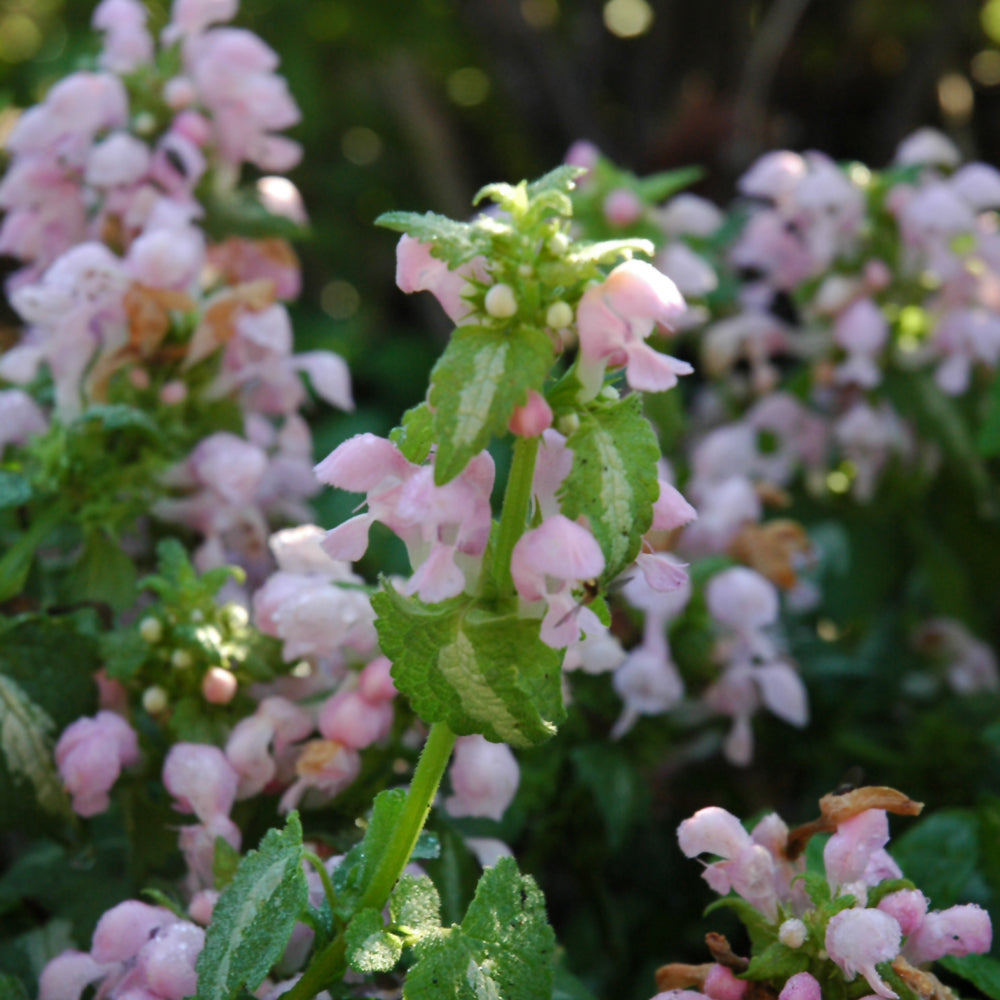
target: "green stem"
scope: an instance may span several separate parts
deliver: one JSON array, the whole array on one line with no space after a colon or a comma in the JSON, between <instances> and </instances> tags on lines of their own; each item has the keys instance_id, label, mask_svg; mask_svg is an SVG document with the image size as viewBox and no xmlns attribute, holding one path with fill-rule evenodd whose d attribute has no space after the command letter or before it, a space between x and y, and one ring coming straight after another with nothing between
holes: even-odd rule
<instances>
[{"instance_id":1,"label":"green stem","mask_svg":"<svg viewBox=\"0 0 1000 1000\"><path fill-rule=\"evenodd\" d=\"M356 910L371 908L382 911L392 890L410 859L430 810L440 782L449 761L456 737L445 723L437 723L432 726L415 770L401 815L386 850L376 862L374 872ZM342 978L346 968L346 939L342 929L337 937L315 956L299 981L281 996L281 1000L309 1000L332 983Z\"/></svg>"},{"instance_id":2,"label":"green stem","mask_svg":"<svg viewBox=\"0 0 1000 1000\"><path fill-rule=\"evenodd\" d=\"M456 736L444 722L432 725L415 770L400 818L385 852L378 860L374 873L359 904L359 909L369 907L382 910L392 890L410 859L426 820L452 752Z\"/></svg>"},{"instance_id":3,"label":"green stem","mask_svg":"<svg viewBox=\"0 0 1000 1000\"><path fill-rule=\"evenodd\" d=\"M319 875L326 896L332 909L336 906L336 893L329 874L322 860L314 852L304 849L303 854L304 859L310 863Z\"/></svg>"},{"instance_id":4,"label":"green stem","mask_svg":"<svg viewBox=\"0 0 1000 1000\"><path fill-rule=\"evenodd\" d=\"M513 591L513 582L510 569L511 554L516 543L524 532L529 512L532 494L531 490L537 456L541 441L541 437L517 438L514 449L512 463L506 489L496 547L493 557L493 583L497 598L503 598Z\"/></svg>"}]
</instances>

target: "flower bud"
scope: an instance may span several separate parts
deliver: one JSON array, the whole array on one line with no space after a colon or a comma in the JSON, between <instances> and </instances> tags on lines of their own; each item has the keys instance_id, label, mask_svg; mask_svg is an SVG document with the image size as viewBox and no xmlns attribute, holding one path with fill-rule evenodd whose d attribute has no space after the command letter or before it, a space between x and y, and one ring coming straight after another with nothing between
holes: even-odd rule
<instances>
[{"instance_id":1,"label":"flower bud","mask_svg":"<svg viewBox=\"0 0 1000 1000\"><path fill-rule=\"evenodd\" d=\"M530 390L525 404L516 408L509 422L509 428L512 434L525 438L536 437L541 434L551 426L554 414L545 399L536 390Z\"/></svg>"},{"instance_id":2,"label":"flower bud","mask_svg":"<svg viewBox=\"0 0 1000 1000\"><path fill-rule=\"evenodd\" d=\"M212 704L223 705L228 704L236 694L238 687L238 681L231 671L221 667L211 667L202 681L201 691L205 700Z\"/></svg>"},{"instance_id":3,"label":"flower bud","mask_svg":"<svg viewBox=\"0 0 1000 1000\"><path fill-rule=\"evenodd\" d=\"M190 668L193 663L193 657L187 650L178 648L174 650L171 656L171 665L174 669L183 670Z\"/></svg>"},{"instance_id":4,"label":"flower bud","mask_svg":"<svg viewBox=\"0 0 1000 1000\"><path fill-rule=\"evenodd\" d=\"M142 639L151 645L158 643L162 637L163 631L162 623L156 617L147 617L142 619L139 625L139 632Z\"/></svg>"},{"instance_id":5,"label":"flower bud","mask_svg":"<svg viewBox=\"0 0 1000 1000\"><path fill-rule=\"evenodd\" d=\"M546 325L551 328L557 330L565 328L571 325L573 321L573 311L569 304L562 300L558 300L550 305L546 314Z\"/></svg>"},{"instance_id":6,"label":"flower bud","mask_svg":"<svg viewBox=\"0 0 1000 1000\"><path fill-rule=\"evenodd\" d=\"M796 949L802 946L807 936L807 928L803 921L797 918L791 918L784 921L779 927L778 938L779 942L787 947Z\"/></svg>"},{"instance_id":7,"label":"flower bud","mask_svg":"<svg viewBox=\"0 0 1000 1000\"><path fill-rule=\"evenodd\" d=\"M510 286L504 283L499 283L490 288L485 297L484 304L487 313L494 318L503 319L511 317L517 313L518 304L513 291Z\"/></svg>"},{"instance_id":8,"label":"flower bud","mask_svg":"<svg viewBox=\"0 0 1000 1000\"><path fill-rule=\"evenodd\" d=\"M168 693L161 687L155 685L146 689L142 696L142 706L147 713L154 716L161 714L166 708L168 704Z\"/></svg>"}]
</instances>

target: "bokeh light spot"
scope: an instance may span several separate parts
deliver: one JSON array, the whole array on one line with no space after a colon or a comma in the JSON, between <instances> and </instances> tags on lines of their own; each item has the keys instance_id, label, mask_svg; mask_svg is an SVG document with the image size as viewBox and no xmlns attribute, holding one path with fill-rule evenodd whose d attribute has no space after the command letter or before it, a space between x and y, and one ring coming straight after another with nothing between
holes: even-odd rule
<instances>
[{"instance_id":1,"label":"bokeh light spot","mask_svg":"<svg viewBox=\"0 0 1000 1000\"><path fill-rule=\"evenodd\" d=\"M520 8L523 19L531 28L542 29L551 27L559 20L559 6L557 0L521 0Z\"/></svg>"},{"instance_id":2,"label":"bokeh light spot","mask_svg":"<svg viewBox=\"0 0 1000 1000\"><path fill-rule=\"evenodd\" d=\"M620 38L635 38L647 32L653 23L654 15L653 9L646 0L608 0L603 9L604 22L608 31Z\"/></svg>"},{"instance_id":3,"label":"bokeh light spot","mask_svg":"<svg viewBox=\"0 0 1000 1000\"><path fill-rule=\"evenodd\" d=\"M1000 43L1000 0L989 0L984 5L980 13L980 19L983 30L992 41Z\"/></svg>"},{"instance_id":4,"label":"bokeh light spot","mask_svg":"<svg viewBox=\"0 0 1000 1000\"><path fill-rule=\"evenodd\" d=\"M1000 51L993 49L987 49L979 52L973 57L970 63L970 72L974 80L980 85L990 87L1000 84Z\"/></svg>"},{"instance_id":5,"label":"bokeh light spot","mask_svg":"<svg viewBox=\"0 0 1000 1000\"><path fill-rule=\"evenodd\" d=\"M490 88L490 82L487 74L477 67L463 67L450 74L447 80L446 87L449 98L454 103L463 107L472 107L483 103L489 94Z\"/></svg>"},{"instance_id":6,"label":"bokeh light spot","mask_svg":"<svg viewBox=\"0 0 1000 1000\"><path fill-rule=\"evenodd\" d=\"M10 63L24 62L35 55L42 42L42 33L34 21L25 13L16 12L5 15L0 21L0 60Z\"/></svg>"},{"instance_id":7,"label":"bokeh light spot","mask_svg":"<svg viewBox=\"0 0 1000 1000\"><path fill-rule=\"evenodd\" d=\"M937 89L939 104L944 115L956 123L966 122L971 116L974 103L974 95L971 85L966 77L962 74L954 72L945 74L938 80Z\"/></svg>"},{"instance_id":8,"label":"bokeh light spot","mask_svg":"<svg viewBox=\"0 0 1000 1000\"><path fill-rule=\"evenodd\" d=\"M324 312L334 320L347 320L356 314L360 306L360 296L356 288L348 281L337 279L326 284L322 289L320 295L320 305Z\"/></svg>"},{"instance_id":9,"label":"bokeh light spot","mask_svg":"<svg viewBox=\"0 0 1000 1000\"><path fill-rule=\"evenodd\" d=\"M356 126L346 130L341 139L341 149L345 159L358 166L366 166L375 162L382 153L382 141L376 132L366 126Z\"/></svg>"}]
</instances>

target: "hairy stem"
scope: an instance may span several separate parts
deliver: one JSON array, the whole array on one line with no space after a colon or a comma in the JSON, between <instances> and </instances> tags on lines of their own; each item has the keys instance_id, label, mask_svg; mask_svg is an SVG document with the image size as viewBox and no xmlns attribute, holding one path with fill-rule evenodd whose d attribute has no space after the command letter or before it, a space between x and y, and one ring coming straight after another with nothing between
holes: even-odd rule
<instances>
[{"instance_id":1,"label":"hairy stem","mask_svg":"<svg viewBox=\"0 0 1000 1000\"><path fill-rule=\"evenodd\" d=\"M514 589L510 566L511 556L514 546L524 532L531 503L531 490L537 456L541 439L537 437L527 438L518 438L514 448L512 464L507 484L497 540L496 550L493 557L493 580L496 596L502 599Z\"/></svg>"}]
</instances>

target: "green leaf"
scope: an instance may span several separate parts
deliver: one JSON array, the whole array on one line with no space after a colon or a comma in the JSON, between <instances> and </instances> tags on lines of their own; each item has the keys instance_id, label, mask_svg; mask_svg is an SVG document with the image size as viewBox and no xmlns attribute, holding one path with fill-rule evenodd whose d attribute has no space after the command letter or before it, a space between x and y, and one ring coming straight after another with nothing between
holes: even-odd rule
<instances>
[{"instance_id":1,"label":"green leaf","mask_svg":"<svg viewBox=\"0 0 1000 1000\"><path fill-rule=\"evenodd\" d=\"M771 980L782 981L786 980L791 976L806 970L809 966L809 956L800 949L792 949L776 941L752 957L748 969L738 977L745 980L760 981Z\"/></svg>"},{"instance_id":2,"label":"green leaf","mask_svg":"<svg viewBox=\"0 0 1000 1000\"><path fill-rule=\"evenodd\" d=\"M385 789L377 795L374 801L371 818L362 841L353 847L333 873L333 882L336 893L338 914L346 921L353 916L357 904L373 874L378 861L386 851L394 830L398 824L405 804L406 794L404 789Z\"/></svg>"},{"instance_id":3,"label":"green leaf","mask_svg":"<svg viewBox=\"0 0 1000 1000\"><path fill-rule=\"evenodd\" d=\"M760 950L766 948L774 940L775 929L758 909L747 901L735 895L730 895L714 901L705 908L702 915L706 916L719 909L732 909L746 928L754 950Z\"/></svg>"},{"instance_id":4,"label":"green leaf","mask_svg":"<svg viewBox=\"0 0 1000 1000\"><path fill-rule=\"evenodd\" d=\"M440 928L441 922L441 901L437 888L429 877L404 875L397 884L390 898L390 914L392 922L410 942L431 933Z\"/></svg>"},{"instance_id":5,"label":"green leaf","mask_svg":"<svg viewBox=\"0 0 1000 1000\"><path fill-rule=\"evenodd\" d=\"M0 509L22 506L29 501L33 494L31 483L26 477L17 473L0 469Z\"/></svg>"},{"instance_id":6,"label":"green leaf","mask_svg":"<svg viewBox=\"0 0 1000 1000\"><path fill-rule=\"evenodd\" d=\"M609 406L597 407L581 417L580 427L566 440L574 455L573 466L560 488L559 497L563 514L572 519L585 514L606 558L604 577L610 579L632 562L639 551L642 536L652 524L652 505L658 496L657 465L660 454L654 431L641 411L641 396L635 393Z\"/></svg>"},{"instance_id":7,"label":"green leaf","mask_svg":"<svg viewBox=\"0 0 1000 1000\"><path fill-rule=\"evenodd\" d=\"M660 172L640 179L637 183L637 192L643 200L653 203L662 202L695 183L704 176L705 171L699 167L685 167L670 171Z\"/></svg>"},{"instance_id":8,"label":"green leaf","mask_svg":"<svg viewBox=\"0 0 1000 1000\"><path fill-rule=\"evenodd\" d=\"M553 954L555 938L546 918L543 896L531 876L522 876L512 858L502 858L495 867L484 872L462 924L426 937L416 945L417 961L406 978L403 1000L500 1000L505 997L520 1000L551 1000L553 988Z\"/></svg>"},{"instance_id":9,"label":"green leaf","mask_svg":"<svg viewBox=\"0 0 1000 1000\"><path fill-rule=\"evenodd\" d=\"M111 432L134 431L153 440L162 438L162 431L154 419L145 411L123 404L111 404L90 407L78 418L74 425L82 427L89 423L100 423L105 431Z\"/></svg>"},{"instance_id":10,"label":"green leaf","mask_svg":"<svg viewBox=\"0 0 1000 1000\"><path fill-rule=\"evenodd\" d=\"M570 753L577 782L592 795L604 820L611 849L616 852L621 849L632 826L648 809L648 796L645 784L631 757L627 755L620 744L600 743L575 747Z\"/></svg>"},{"instance_id":11,"label":"green leaf","mask_svg":"<svg viewBox=\"0 0 1000 1000\"><path fill-rule=\"evenodd\" d=\"M893 842L891 853L907 876L914 876L921 889L932 901L936 909L946 908L959 902L965 894L966 886L976 873L979 859L978 825L976 815L970 811L953 809L940 811L921 820Z\"/></svg>"},{"instance_id":12,"label":"green leaf","mask_svg":"<svg viewBox=\"0 0 1000 1000\"><path fill-rule=\"evenodd\" d=\"M243 987L255 991L284 952L295 925L308 902L308 887L303 867L302 827L297 814L292 812L283 831L269 830L257 851L249 852L240 864L235 876L218 900L206 936L205 945L196 965L198 976L197 1000L232 1000Z\"/></svg>"},{"instance_id":13,"label":"green leaf","mask_svg":"<svg viewBox=\"0 0 1000 1000\"><path fill-rule=\"evenodd\" d=\"M983 795L977 809L979 828L979 841L981 852L981 869L993 893L995 899L1000 901L1000 797L993 795Z\"/></svg>"},{"instance_id":14,"label":"green leaf","mask_svg":"<svg viewBox=\"0 0 1000 1000\"><path fill-rule=\"evenodd\" d=\"M1000 961L989 955L971 954L963 957L947 956L939 960L939 964L951 972L970 982L979 990L992 1000L1000 1000Z\"/></svg>"},{"instance_id":15,"label":"green leaf","mask_svg":"<svg viewBox=\"0 0 1000 1000\"><path fill-rule=\"evenodd\" d=\"M1000 377L995 377L990 390L987 412L980 427L976 442L979 453L985 457L994 457L1000 454Z\"/></svg>"},{"instance_id":16,"label":"green leaf","mask_svg":"<svg viewBox=\"0 0 1000 1000\"><path fill-rule=\"evenodd\" d=\"M427 460L434 442L434 417L427 403L423 402L405 412L401 425L390 432L390 439L397 445L404 456L412 463L420 465Z\"/></svg>"},{"instance_id":17,"label":"green leaf","mask_svg":"<svg viewBox=\"0 0 1000 1000\"><path fill-rule=\"evenodd\" d=\"M446 262L451 269L455 269L478 255L489 251L490 247L488 235L469 223L459 222L432 212L421 214L409 212L394 211L380 215L375 221L376 225L409 235L423 243L431 244L434 256Z\"/></svg>"},{"instance_id":18,"label":"green leaf","mask_svg":"<svg viewBox=\"0 0 1000 1000\"><path fill-rule=\"evenodd\" d=\"M31 568L36 550L64 516L66 512L60 504L55 504L42 514L34 518L27 529L0 559L0 603L17 596L23 589Z\"/></svg>"},{"instance_id":19,"label":"green leaf","mask_svg":"<svg viewBox=\"0 0 1000 1000\"><path fill-rule=\"evenodd\" d=\"M0 974L0 1000L28 1000L28 993L23 983L16 977L3 974Z\"/></svg>"},{"instance_id":20,"label":"green leaf","mask_svg":"<svg viewBox=\"0 0 1000 1000\"><path fill-rule=\"evenodd\" d=\"M150 652L150 644L144 639L136 628L125 631L114 631L100 636L100 649L105 662L108 677L119 680L126 681L133 677L143 667Z\"/></svg>"},{"instance_id":21,"label":"green leaf","mask_svg":"<svg viewBox=\"0 0 1000 1000\"><path fill-rule=\"evenodd\" d=\"M241 858L238 850L234 847L223 837L217 836L215 840L212 869L213 883L216 890L223 890L233 881L239 868Z\"/></svg>"},{"instance_id":22,"label":"green leaf","mask_svg":"<svg viewBox=\"0 0 1000 1000\"><path fill-rule=\"evenodd\" d=\"M553 650L539 639L539 621L517 617L514 613L496 614L463 597L433 606L399 594L384 580L383 590L372 597L381 648L393 662L392 675L397 688L409 698L415 711L426 723L444 721L458 735L480 733L493 742L506 742L519 747L534 745L551 737L564 717L561 682L561 651Z\"/></svg>"},{"instance_id":23,"label":"green leaf","mask_svg":"<svg viewBox=\"0 0 1000 1000\"><path fill-rule=\"evenodd\" d=\"M385 929L381 914L371 907L359 911L352 919L346 930L347 961L351 968L360 973L367 974L391 971L397 964L402 954L403 944L399 937Z\"/></svg>"},{"instance_id":24,"label":"green leaf","mask_svg":"<svg viewBox=\"0 0 1000 1000\"><path fill-rule=\"evenodd\" d=\"M127 609L136 602L136 570L134 560L124 552L120 546L104 532L92 531L87 534L83 551L69 573L65 584L68 600L73 601L89 600L106 603L118 610Z\"/></svg>"},{"instance_id":25,"label":"green leaf","mask_svg":"<svg viewBox=\"0 0 1000 1000\"><path fill-rule=\"evenodd\" d=\"M523 405L530 389L541 390L553 360L552 343L543 331L525 326L502 328L463 325L454 332L447 348L432 370L429 403L434 412L435 438L438 448L435 464L435 482L440 486L460 474L471 458L486 448L493 436L502 437L516 406Z\"/></svg>"},{"instance_id":26,"label":"green leaf","mask_svg":"<svg viewBox=\"0 0 1000 1000\"><path fill-rule=\"evenodd\" d=\"M46 712L31 700L12 678L0 674L0 749L7 770L16 783L26 784L30 786L37 801L43 810L72 820L72 810L55 766L53 751L54 722Z\"/></svg>"}]
</instances>

